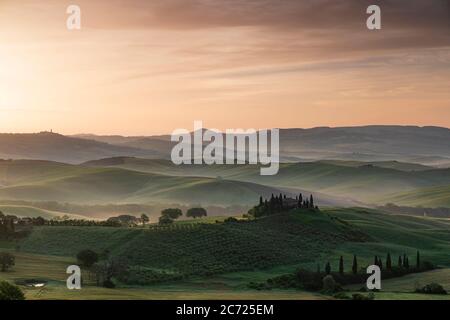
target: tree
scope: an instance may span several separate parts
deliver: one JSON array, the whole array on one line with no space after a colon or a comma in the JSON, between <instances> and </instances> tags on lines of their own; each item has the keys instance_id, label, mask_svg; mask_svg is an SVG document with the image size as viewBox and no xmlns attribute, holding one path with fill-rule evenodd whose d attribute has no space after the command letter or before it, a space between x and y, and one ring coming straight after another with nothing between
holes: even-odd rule
<instances>
[{"instance_id":1,"label":"tree","mask_svg":"<svg viewBox=\"0 0 450 320\"><path fill-rule=\"evenodd\" d=\"M398 258L398 266L400 269L403 265L402 258L400 255Z\"/></svg>"},{"instance_id":2,"label":"tree","mask_svg":"<svg viewBox=\"0 0 450 320\"><path fill-rule=\"evenodd\" d=\"M24 294L21 289L17 286L10 283L6 281L0 281L0 300L10 300L8 301L15 300L25 300L25 298Z\"/></svg>"},{"instance_id":3,"label":"tree","mask_svg":"<svg viewBox=\"0 0 450 320\"><path fill-rule=\"evenodd\" d=\"M15 257L11 254L7 252L4 252L0 253L0 258L1 272L5 272L10 268L15 265Z\"/></svg>"},{"instance_id":4,"label":"tree","mask_svg":"<svg viewBox=\"0 0 450 320\"><path fill-rule=\"evenodd\" d=\"M329 262L327 262L325 267L325 271L328 276L331 272L331 266Z\"/></svg>"},{"instance_id":5,"label":"tree","mask_svg":"<svg viewBox=\"0 0 450 320\"><path fill-rule=\"evenodd\" d=\"M386 265L386 269L388 270L392 270L392 264L391 257L390 253L387 254Z\"/></svg>"},{"instance_id":6,"label":"tree","mask_svg":"<svg viewBox=\"0 0 450 320\"><path fill-rule=\"evenodd\" d=\"M159 219L159 224L164 225L172 224L173 223L173 219L166 215L162 215Z\"/></svg>"},{"instance_id":7,"label":"tree","mask_svg":"<svg viewBox=\"0 0 450 320\"><path fill-rule=\"evenodd\" d=\"M142 214L141 217L142 224L145 226L145 224L149 222L150 221L149 217L145 214Z\"/></svg>"},{"instance_id":8,"label":"tree","mask_svg":"<svg viewBox=\"0 0 450 320\"><path fill-rule=\"evenodd\" d=\"M358 270L358 266L357 259L356 255L354 255L353 260L352 270L353 274L357 274Z\"/></svg>"},{"instance_id":9,"label":"tree","mask_svg":"<svg viewBox=\"0 0 450 320\"><path fill-rule=\"evenodd\" d=\"M182 216L182 212L180 209L176 208L167 208L169 209L164 209L161 213L162 216L166 216L173 220L177 219Z\"/></svg>"},{"instance_id":10,"label":"tree","mask_svg":"<svg viewBox=\"0 0 450 320\"><path fill-rule=\"evenodd\" d=\"M416 268L419 269L420 269L421 264L420 263L420 253L421 252L417 251L416 260Z\"/></svg>"},{"instance_id":11,"label":"tree","mask_svg":"<svg viewBox=\"0 0 450 320\"><path fill-rule=\"evenodd\" d=\"M89 268L90 267L97 262L99 258L97 253L91 250L88 249L80 251L77 255L77 259L80 264L84 266Z\"/></svg>"},{"instance_id":12,"label":"tree","mask_svg":"<svg viewBox=\"0 0 450 320\"><path fill-rule=\"evenodd\" d=\"M409 259L407 256L404 260L404 264L405 268L407 268L408 270L409 266Z\"/></svg>"},{"instance_id":13,"label":"tree","mask_svg":"<svg viewBox=\"0 0 450 320\"><path fill-rule=\"evenodd\" d=\"M186 216L188 217L197 218L202 217L206 217L207 215L207 211L203 208L191 208L186 212Z\"/></svg>"},{"instance_id":14,"label":"tree","mask_svg":"<svg viewBox=\"0 0 450 320\"><path fill-rule=\"evenodd\" d=\"M310 208L314 208L314 199L312 193L310 196L310 202L309 200Z\"/></svg>"},{"instance_id":15,"label":"tree","mask_svg":"<svg viewBox=\"0 0 450 320\"><path fill-rule=\"evenodd\" d=\"M344 274L344 263L343 256L340 257L339 266L339 272L340 274Z\"/></svg>"}]
</instances>

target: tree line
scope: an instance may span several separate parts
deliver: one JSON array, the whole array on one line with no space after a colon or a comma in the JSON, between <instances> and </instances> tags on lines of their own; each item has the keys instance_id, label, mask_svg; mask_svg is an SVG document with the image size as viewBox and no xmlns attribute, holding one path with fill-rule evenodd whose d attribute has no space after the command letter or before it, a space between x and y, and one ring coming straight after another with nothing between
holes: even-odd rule
<instances>
[{"instance_id":1,"label":"tree line","mask_svg":"<svg viewBox=\"0 0 450 320\"><path fill-rule=\"evenodd\" d=\"M176 220L182 216L183 214L182 210L178 208L170 208L162 210L161 215L159 219L159 224L164 225L171 224ZM206 209L199 207L195 208L191 208L186 211L186 217L197 219L196 218L206 217L207 213Z\"/></svg>"}]
</instances>

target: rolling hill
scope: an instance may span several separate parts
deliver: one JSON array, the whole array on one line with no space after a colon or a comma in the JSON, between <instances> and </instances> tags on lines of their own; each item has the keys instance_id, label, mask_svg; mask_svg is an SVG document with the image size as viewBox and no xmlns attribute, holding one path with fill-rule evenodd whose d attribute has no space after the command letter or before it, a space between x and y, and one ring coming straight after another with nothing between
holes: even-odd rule
<instances>
[{"instance_id":1,"label":"rolling hill","mask_svg":"<svg viewBox=\"0 0 450 320\"><path fill-rule=\"evenodd\" d=\"M420 165L397 162L374 162L366 163L362 162L330 161L291 163L281 164L279 173L274 176L260 176L258 165L217 165L209 166L201 165L175 166L170 161L121 157L87 162L85 166L96 167L116 167L142 172L182 176L220 177L237 181L251 182L283 189L308 190L342 198L350 199L364 203L385 203L390 201L392 194L437 186L443 187L448 185L450 178L450 169L435 169Z\"/></svg>"},{"instance_id":2,"label":"rolling hill","mask_svg":"<svg viewBox=\"0 0 450 320\"><path fill-rule=\"evenodd\" d=\"M67 216L71 219L88 219L86 216L80 215L61 212L47 210L33 207L29 206L11 205L0 205L0 210L3 214L8 215L14 215L20 217L41 217L47 219L53 219L59 217Z\"/></svg>"},{"instance_id":3,"label":"rolling hill","mask_svg":"<svg viewBox=\"0 0 450 320\"><path fill-rule=\"evenodd\" d=\"M395 203L401 205L418 206L441 207L450 207L450 185L445 186L432 187L414 190L412 191L395 194L391 197L387 199L390 202Z\"/></svg>"},{"instance_id":4,"label":"rolling hill","mask_svg":"<svg viewBox=\"0 0 450 320\"><path fill-rule=\"evenodd\" d=\"M112 255L126 259L131 265L154 270L165 270L170 273L189 275L204 275L234 271L259 269L280 265L301 262L312 262L316 258L347 241L367 241L367 236L339 221L333 219L324 213L304 211L300 213L283 214L264 218L257 221L211 224L180 225L173 227L154 230L143 229L92 228L60 227L56 228L46 227L34 228L32 234L21 243L22 249L28 252L67 256L74 256L81 250L89 248L98 252L109 250Z\"/></svg>"},{"instance_id":5,"label":"rolling hill","mask_svg":"<svg viewBox=\"0 0 450 320\"><path fill-rule=\"evenodd\" d=\"M341 127L334 128L326 127L320 127L308 129L280 129L280 158L282 162L289 162L310 161L330 159L352 161L390 161L394 160L443 167L450 167L450 129L439 127L398 126L381 126ZM83 138L116 144L120 146L126 146L150 150L162 154L167 154L163 158L169 158L168 151L171 147L170 136L127 137L83 135Z\"/></svg>"},{"instance_id":6,"label":"rolling hill","mask_svg":"<svg viewBox=\"0 0 450 320\"><path fill-rule=\"evenodd\" d=\"M244 270L254 271L279 266L301 265L316 271L317 263L332 262L332 266L337 266L340 255L345 257L347 271L351 266L352 256L356 254L361 265L372 263L375 253L384 258L388 252L395 256L405 253L413 257L419 249L423 258L443 266L450 266L448 257L450 224L447 220L387 215L377 211L357 208L331 209L318 212L299 210L266 217L255 221L211 224L198 223L194 225L178 224L174 227L155 229L145 229L62 227L43 227L35 228L30 236L21 243L22 250L29 252L63 256L74 256L81 250L88 248L100 252L107 249L112 255L126 259L131 265L138 266L141 271L204 275Z\"/></svg>"},{"instance_id":7,"label":"rolling hill","mask_svg":"<svg viewBox=\"0 0 450 320\"><path fill-rule=\"evenodd\" d=\"M0 180L3 185L0 189L0 199L68 202L83 203L149 203L153 202L186 204L243 205L254 204L261 195L269 198L272 193L276 194L281 193L280 189L248 182L226 180L222 179L201 177L180 177L134 171L117 168L96 168L84 166L67 165L59 163L40 161L20 160L16 161L0 161Z\"/></svg>"}]
</instances>

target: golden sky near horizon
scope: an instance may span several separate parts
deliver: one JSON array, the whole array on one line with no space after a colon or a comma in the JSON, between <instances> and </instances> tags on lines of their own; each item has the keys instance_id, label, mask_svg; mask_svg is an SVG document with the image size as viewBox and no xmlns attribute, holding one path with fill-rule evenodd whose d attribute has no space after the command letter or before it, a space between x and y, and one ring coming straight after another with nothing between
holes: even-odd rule
<instances>
[{"instance_id":1,"label":"golden sky near horizon","mask_svg":"<svg viewBox=\"0 0 450 320\"><path fill-rule=\"evenodd\" d=\"M51 129L64 134L85 133L139 135L169 133L177 128L192 129L194 120L203 120L205 126L212 128L249 128L339 126L382 124L431 125L450 127L450 37L448 0L411 0L406 7L402 1L378 1L382 10L382 31L367 31L365 7L372 1L226 0L20 0L0 0L0 132L34 132ZM69 4L78 4L82 11L82 30L69 32L66 27L66 9Z\"/></svg>"}]
</instances>

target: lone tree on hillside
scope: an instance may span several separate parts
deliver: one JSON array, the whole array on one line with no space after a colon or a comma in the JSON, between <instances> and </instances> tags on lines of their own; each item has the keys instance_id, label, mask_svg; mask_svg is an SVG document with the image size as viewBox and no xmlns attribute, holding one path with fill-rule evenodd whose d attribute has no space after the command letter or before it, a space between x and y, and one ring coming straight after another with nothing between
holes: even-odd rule
<instances>
[{"instance_id":1,"label":"lone tree on hillside","mask_svg":"<svg viewBox=\"0 0 450 320\"><path fill-rule=\"evenodd\" d=\"M15 257L10 253L6 252L2 252L1 254L0 252L0 258L1 272L5 272L10 268L15 265Z\"/></svg>"},{"instance_id":2,"label":"lone tree on hillside","mask_svg":"<svg viewBox=\"0 0 450 320\"><path fill-rule=\"evenodd\" d=\"M207 212L204 208L200 208L200 207L198 208L191 208L186 212L186 216L189 217L196 218L205 217L207 216Z\"/></svg>"},{"instance_id":3,"label":"lone tree on hillside","mask_svg":"<svg viewBox=\"0 0 450 320\"><path fill-rule=\"evenodd\" d=\"M99 258L97 253L91 250L88 249L80 251L77 255L77 259L78 261L81 265L89 268L97 262L98 262Z\"/></svg>"},{"instance_id":4,"label":"lone tree on hillside","mask_svg":"<svg viewBox=\"0 0 450 320\"><path fill-rule=\"evenodd\" d=\"M182 216L182 212L180 209L176 208L167 208L169 209L164 209L161 213L162 216L166 216L173 220L177 219Z\"/></svg>"},{"instance_id":5,"label":"lone tree on hillside","mask_svg":"<svg viewBox=\"0 0 450 320\"><path fill-rule=\"evenodd\" d=\"M149 217L145 214L143 213L141 216L141 220L143 225L146 226L144 225L150 221Z\"/></svg>"},{"instance_id":6,"label":"lone tree on hillside","mask_svg":"<svg viewBox=\"0 0 450 320\"><path fill-rule=\"evenodd\" d=\"M340 274L344 274L344 263L343 256L340 257L339 266L339 272Z\"/></svg>"},{"instance_id":7,"label":"lone tree on hillside","mask_svg":"<svg viewBox=\"0 0 450 320\"><path fill-rule=\"evenodd\" d=\"M355 254L353 258L352 270L353 274L357 274L358 270L358 267L357 258Z\"/></svg>"}]
</instances>

